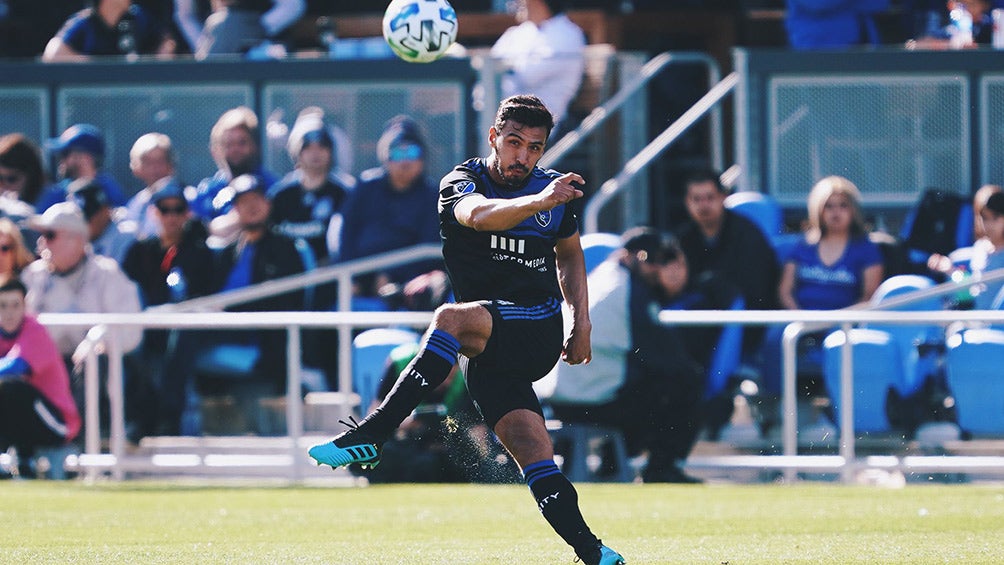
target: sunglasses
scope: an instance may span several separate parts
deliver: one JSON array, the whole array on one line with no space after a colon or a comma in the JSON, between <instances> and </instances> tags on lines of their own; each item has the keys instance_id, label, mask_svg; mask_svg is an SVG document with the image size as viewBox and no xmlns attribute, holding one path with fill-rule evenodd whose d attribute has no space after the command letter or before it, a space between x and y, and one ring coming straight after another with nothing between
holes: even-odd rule
<instances>
[{"instance_id":1,"label":"sunglasses","mask_svg":"<svg viewBox=\"0 0 1004 565\"><path fill-rule=\"evenodd\" d=\"M19 174L11 174L7 175L0 175L0 183L7 184L14 184L23 179L23 175Z\"/></svg>"},{"instance_id":2,"label":"sunglasses","mask_svg":"<svg viewBox=\"0 0 1004 565\"><path fill-rule=\"evenodd\" d=\"M176 206L172 207L166 206L157 206L158 211L162 214L170 214L181 215L186 213L188 209L184 206Z\"/></svg>"},{"instance_id":3,"label":"sunglasses","mask_svg":"<svg viewBox=\"0 0 1004 565\"><path fill-rule=\"evenodd\" d=\"M53 231L49 230L51 231L46 231L40 234L41 237L45 239L50 241L56 239L57 235L58 235L56 231Z\"/></svg>"}]
</instances>

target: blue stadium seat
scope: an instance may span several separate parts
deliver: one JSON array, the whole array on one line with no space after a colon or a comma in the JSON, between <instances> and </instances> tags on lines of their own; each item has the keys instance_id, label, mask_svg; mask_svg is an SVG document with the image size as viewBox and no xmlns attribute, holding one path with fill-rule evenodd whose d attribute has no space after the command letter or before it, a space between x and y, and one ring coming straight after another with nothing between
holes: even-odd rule
<instances>
[{"instance_id":1,"label":"blue stadium seat","mask_svg":"<svg viewBox=\"0 0 1004 565\"><path fill-rule=\"evenodd\" d=\"M374 328L362 332L353 339L352 373L354 390L360 397L360 410L364 416L374 398L386 367L387 358L392 350L397 346L408 343L417 343L421 337L416 331L394 328Z\"/></svg>"},{"instance_id":2,"label":"blue stadium seat","mask_svg":"<svg viewBox=\"0 0 1004 565\"><path fill-rule=\"evenodd\" d=\"M1001 384L1001 376L1004 365L1004 331L990 328L974 328L952 335L947 341L946 368L948 383L955 399L959 426L968 432L980 434L1004 434L1004 388Z\"/></svg>"},{"instance_id":3,"label":"blue stadium seat","mask_svg":"<svg viewBox=\"0 0 1004 565\"><path fill-rule=\"evenodd\" d=\"M933 365L938 359L922 355L918 345L941 345L944 341L944 329L936 324L869 324L869 329L885 331L892 337L901 356L904 379L904 394L913 394L923 385L925 377L935 369ZM870 300L872 306L882 308L882 304L895 297L933 287L936 283L928 277L917 275L896 275L882 282ZM938 297L934 297L893 308L894 311L939 311L944 309L942 299Z\"/></svg>"},{"instance_id":4,"label":"blue stadium seat","mask_svg":"<svg viewBox=\"0 0 1004 565\"><path fill-rule=\"evenodd\" d=\"M891 427L886 412L886 401L890 387L902 392L904 384L903 368L900 355L891 335L886 332L863 328L855 328L848 333L852 348L854 427L855 431L869 433L889 431ZM849 337L844 331L837 330L827 336L823 344L824 354L823 375L834 412L838 419L841 404L840 389L840 378L842 363L842 347Z\"/></svg>"},{"instance_id":5,"label":"blue stadium seat","mask_svg":"<svg viewBox=\"0 0 1004 565\"><path fill-rule=\"evenodd\" d=\"M586 270L587 274L591 272L595 267L608 258L611 253L621 247L621 237L615 234L600 232L585 234L581 236L581 244L584 254Z\"/></svg>"},{"instance_id":6,"label":"blue stadium seat","mask_svg":"<svg viewBox=\"0 0 1004 565\"><path fill-rule=\"evenodd\" d=\"M782 209L778 202L768 195L754 191L741 191L729 195L724 202L725 207L744 216L757 224L767 239L771 240L783 232L783 214Z\"/></svg>"}]
</instances>

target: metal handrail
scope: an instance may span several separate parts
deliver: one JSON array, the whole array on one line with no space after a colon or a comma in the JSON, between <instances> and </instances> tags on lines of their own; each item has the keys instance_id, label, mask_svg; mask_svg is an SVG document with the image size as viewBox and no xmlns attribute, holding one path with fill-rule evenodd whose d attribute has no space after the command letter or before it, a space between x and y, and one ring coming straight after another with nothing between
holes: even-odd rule
<instances>
[{"instance_id":1,"label":"metal handrail","mask_svg":"<svg viewBox=\"0 0 1004 565\"><path fill-rule=\"evenodd\" d=\"M151 312L199 312L223 309L227 307L316 285L338 281L338 310L344 312L351 311L351 292L342 289L351 289L352 278L359 274L416 261L442 258L442 245L429 243L318 268L307 272L271 280L247 287L147 309ZM351 390L351 371L352 327L339 327L338 360L338 381L340 390Z\"/></svg>"},{"instance_id":2,"label":"metal handrail","mask_svg":"<svg viewBox=\"0 0 1004 565\"><path fill-rule=\"evenodd\" d=\"M626 163L623 169L614 177L604 182L599 191L590 198L586 205L584 215L584 232L591 233L599 231L598 220L600 210L638 174L720 101L734 90L739 81L738 73L732 72L714 86L707 93L640 152Z\"/></svg>"},{"instance_id":3,"label":"metal handrail","mask_svg":"<svg viewBox=\"0 0 1004 565\"><path fill-rule=\"evenodd\" d=\"M634 79L620 89L615 95L598 107L592 110L576 129L566 134L544 153L539 162L540 167L549 168L570 152L625 105L629 99L650 82L658 73L671 64L686 63L703 63L708 67L709 79L709 89L719 82L721 73L717 60L705 53L695 52L664 52L654 57L644 65ZM711 136L712 162L719 170L723 166L723 156L720 109L715 108L712 114Z\"/></svg>"}]
</instances>

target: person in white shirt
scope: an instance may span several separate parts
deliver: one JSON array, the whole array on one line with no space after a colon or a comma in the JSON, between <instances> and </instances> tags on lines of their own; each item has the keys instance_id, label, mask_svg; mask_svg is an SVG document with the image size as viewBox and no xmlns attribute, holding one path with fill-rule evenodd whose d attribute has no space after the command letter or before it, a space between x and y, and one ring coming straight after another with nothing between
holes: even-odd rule
<instances>
[{"instance_id":1,"label":"person in white shirt","mask_svg":"<svg viewBox=\"0 0 1004 565\"><path fill-rule=\"evenodd\" d=\"M521 23L506 30L489 50L492 57L503 60L508 68L501 81L502 98L517 94L533 94L541 99L554 116L557 130L566 116L570 103L578 91L582 81L585 62L584 55L586 40L582 29L568 18L564 11L565 0L518 0L517 19Z\"/></svg>"}]
</instances>

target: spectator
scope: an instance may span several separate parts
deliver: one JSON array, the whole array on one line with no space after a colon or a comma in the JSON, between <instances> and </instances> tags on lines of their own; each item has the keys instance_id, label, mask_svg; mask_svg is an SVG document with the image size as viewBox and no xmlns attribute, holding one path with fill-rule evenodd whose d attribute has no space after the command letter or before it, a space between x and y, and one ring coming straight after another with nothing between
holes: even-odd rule
<instances>
[{"instance_id":1,"label":"spectator","mask_svg":"<svg viewBox=\"0 0 1004 565\"><path fill-rule=\"evenodd\" d=\"M30 312L37 313L59 312L64 313L119 313L138 312L141 307L136 287L121 270L118 264L110 258L94 255L88 247L89 228L79 207L73 201L52 205L45 213L32 217L31 226L42 234L40 241L40 258L27 266L21 276L28 289L27 305ZM64 357L69 358L85 337L88 328L76 327L57 327L51 332ZM124 353L139 345L140 333L133 331L120 331L119 335Z\"/></svg>"},{"instance_id":2,"label":"spectator","mask_svg":"<svg viewBox=\"0 0 1004 565\"><path fill-rule=\"evenodd\" d=\"M275 42L283 33L288 28L302 16L306 8L304 0L280 0L268 1L246 0L216 0L212 14L205 20L205 25L198 40L195 57L200 60L212 56L232 54L245 54L255 48L262 48Z\"/></svg>"},{"instance_id":3,"label":"spectator","mask_svg":"<svg viewBox=\"0 0 1004 565\"><path fill-rule=\"evenodd\" d=\"M525 93L537 95L553 113L558 128L567 115L568 106L579 90L585 66L584 53L586 42L582 29L570 20L565 13L566 0L517 0L517 18L521 23L506 30L490 49L491 56L503 60L508 68L502 79L502 97Z\"/></svg>"},{"instance_id":4,"label":"spectator","mask_svg":"<svg viewBox=\"0 0 1004 565\"><path fill-rule=\"evenodd\" d=\"M293 240L271 231L269 222L271 204L266 195L266 182L255 175L243 175L234 179L228 188L233 195L233 205L240 229L236 240L221 251L216 287L227 291L303 272L304 266ZM285 390L286 367L286 333L280 329L254 332L234 332L234 339L259 346L260 356L254 369L255 377L265 382L271 394L279 394ZM303 292L295 292L266 298L232 307L233 311L299 311L304 309Z\"/></svg>"},{"instance_id":5,"label":"spectator","mask_svg":"<svg viewBox=\"0 0 1004 565\"><path fill-rule=\"evenodd\" d=\"M261 162L259 139L259 120L251 109L243 106L226 111L213 126L210 136L210 152L219 169L213 176L203 179L199 184L192 204L195 215L204 221L208 221L230 210L232 194L228 192L221 192L236 177L247 174L251 174L261 178L269 187L277 180L275 175L263 169Z\"/></svg>"},{"instance_id":6,"label":"spectator","mask_svg":"<svg viewBox=\"0 0 1004 565\"><path fill-rule=\"evenodd\" d=\"M988 46L992 44L993 29L992 10L995 4L989 0L950 0L946 2L929 3L925 6L908 7L907 10L919 11L924 23L923 27L917 26L919 33L906 43L907 48L916 49L952 49L975 48L981 45ZM958 35L949 16L954 9L960 9L968 12L972 20L971 35Z\"/></svg>"},{"instance_id":7,"label":"spectator","mask_svg":"<svg viewBox=\"0 0 1004 565\"><path fill-rule=\"evenodd\" d=\"M215 291L214 256L205 244L206 232L200 223L193 221L182 188L172 182L152 195L150 208L158 230L154 237L139 241L130 248L123 263L123 270L139 287L143 304L147 308L211 294ZM198 346L199 334L189 331L145 330L140 354L156 399L148 408L154 415L154 430L159 435L178 435L181 431L181 418L185 403L186 388L194 371L193 363Z\"/></svg>"},{"instance_id":8,"label":"spectator","mask_svg":"<svg viewBox=\"0 0 1004 565\"><path fill-rule=\"evenodd\" d=\"M862 45L877 45L881 42L874 15L889 10L889 0L839 0L823 2L816 0L787 0L786 29L790 46L796 50L842 49Z\"/></svg>"},{"instance_id":9,"label":"spectator","mask_svg":"<svg viewBox=\"0 0 1004 565\"><path fill-rule=\"evenodd\" d=\"M139 240L158 234L159 227L156 223L156 215L152 210L150 204L154 194L174 181L175 169L175 158L171 138L161 133L152 132L140 136L134 143L130 151L130 168L134 177L144 183L144 187L132 196L126 204L123 219L136 224L136 235Z\"/></svg>"},{"instance_id":10,"label":"spectator","mask_svg":"<svg viewBox=\"0 0 1004 565\"><path fill-rule=\"evenodd\" d=\"M113 219L113 212L101 187L92 179L79 179L69 185L69 200L74 202L81 209L88 224L90 245L94 254L111 258L121 265L128 250L136 240L133 224L121 222Z\"/></svg>"},{"instance_id":11,"label":"spectator","mask_svg":"<svg viewBox=\"0 0 1004 565\"><path fill-rule=\"evenodd\" d=\"M133 4L131 0L95 0L93 7L86 8L72 16L48 43L42 56L43 62L85 62L96 56L172 55L176 44L165 27L140 7Z\"/></svg>"},{"instance_id":12,"label":"spectator","mask_svg":"<svg viewBox=\"0 0 1004 565\"><path fill-rule=\"evenodd\" d=\"M436 204L438 191L425 174L424 165L426 147L415 122L408 117L398 116L390 121L377 143L377 153L382 167L362 172L359 184L346 201L340 239L340 260L350 260L426 243L438 243L440 239ZM414 309L433 309L445 296L445 277L441 261L427 261L403 266L356 278L354 296L375 297L381 293L388 295L388 288L405 289L407 307Z\"/></svg>"},{"instance_id":13,"label":"spectator","mask_svg":"<svg viewBox=\"0 0 1004 565\"><path fill-rule=\"evenodd\" d=\"M278 232L292 239L302 238L307 242L319 264L328 264L330 255L328 230L330 225L341 226L337 220L332 224L333 217L340 212L348 194L354 184L345 184L345 179L334 175L335 157L335 139L324 120L319 108L313 107L301 112L290 133L287 150L297 168L269 189L269 196L272 201L272 223Z\"/></svg>"},{"instance_id":14,"label":"spectator","mask_svg":"<svg viewBox=\"0 0 1004 565\"><path fill-rule=\"evenodd\" d=\"M212 11L211 1L207 0L174 0L175 7L174 12L174 21L186 43L188 52L194 53L197 48L199 38L202 34L203 24Z\"/></svg>"},{"instance_id":15,"label":"spectator","mask_svg":"<svg viewBox=\"0 0 1004 565\"><path fill-rule=\"evenodd\" d=\"M31 226L42 234L39 241L41 258L28 265L22 273L22 279L28 289L26 301L28 311L35 314L48 313L132 313L141 311L138 290L113 259L93 254L88 244L89 228L79 207L74 202L62 202L52 206L42 214L32 217ZM77 351L88 331L88 327L53 327L50 332L68 368L75 368L83 362L83 350ZM142 414L137 403L144 395L143 382L133 378L136 373L128 366L132 358L126 358L126 413L132 439L136 439L134 424L139 424ZM124 355L138 348L142 334L134 329L120 327L114 332Z\"/></svg>"},{"instance_id":16,"label":"spectator","mask_svg":"<svg viewBox=\"0 0 1004 565\"><path fill-rule=\"evenodd\" d=\"M983 244L976 248L970 264L972 272L977 275L998 269L1004 268L1004 192L997 191L990 194L979 213L984 235ZM996 282L986 284L975 297L975 309L981 309L1000 308L1000 296L1004 283Z\"/></svg>"},{"instance_id":17,"label":"spectator","mask_svg":"<svg viewBox=\"0 0 1004 565\"><path fill-rule=\"evenodd\" d=\"M779 296L782 307L788 309L824 310L845 308L868 301L883 279L882 255L878 247L868 238L860 206L860 194L856 186L846 178L831 175L816 183L809 194L807 207L809 227L804 240L798 243L785 263L779 288ZM813 394L821 383L816 380L822 373L822 341L827 331L805 334L799 343L799 360L800 376L807 384L809 393ZM771 393L780 391L779 371L771 371L767 389ZM772 348L779 344L779 337L771 340Z\"/></svg>"},{"instance_id":18,"label":"spectator","mask_svg":"<svg viewBox=\"0 0 1004 565\"><path fill-rule=\"evenodd\" d=\"M35 259L34 255L26 246L20 230L10 218L2 217L0 221L0 282L19 277L24 268Z\"/></svg>"},{"instance_id":19,"label":"spectator","mask_svg":"<svg viewBox=\"0 0 1004 565\"><path fill-rule=\"evenodd\" d=\"M563 421L595 422L622 429L630 452L637 453L647 450L650 456L642 477L645 482L699 483L680 469L695 442L702 423L704 385L711 354L719 329L667 326L657 320L655 313L666 307L697 309L724 309L731 300L718 289L690 290L687 261L675 238L651 228L634 228L623 234L623 247L596 268L588 277L590 318L604 322L593 327L593 359L589 364L575 365L558 364L554 371L555 389L550 399L555 415Z\"/></svg>"},{"instance_id":20,"label":"spectator","mask_svg":"<svg viewBox=\"0 0 1004 565\"><path fill-rule=\"evenodd\" d=\"M14 199L30 205L34 203L40 194L45 181L42 159L38 147L19 132L0 137L0 202L5 202Z\"/></svg>"},{"instance_id":21,"label":"spectator","mask_svg":"<svg viewBox=\"0 0 1004 565\"><path fill-rule=\"evenodd\" d=\"M726 209L724 203L727 192L715 172L709 170L693 171L685 180L685 205L690 219L679 228L677 233L690 270L690 282L703 285L709 279L718 279L720 283L730 285L742 295L747 309L760 310L777 308L777 292L779 277L779 267L773 248L756 224L741 215ZM744 329L744 353L747 358L755 354L763 340L764 330L758 327L749 326Z\"/></svg>"},{"instance_id":22,"label":"spectator","mask_svg":"<svg viewBox=\"0 0 1004 565\"><path fill-rule=\"evenodd\" d=\"M47 144L48 149L58 158L58 173L61 180L44 191L35 204L38 213L43 213L52 205L66 200L68 193L67 189L70 183L78 179L95 179L103 187L110 204L114 207L123 206L126 202L126 197L120 184L110 175L102 170L105 151L105 142L101 129L89 124L76 124L66 129L58 138L51 139Z\"/></svg>"},{"instance_id":23,"label":"spectator","mask_svg":"<svg viewBox=\"0 0 1004 565\"><path fill-rule=\"evenodd\" d=\"M27 291L23 283L16 278L9 278L0 283L0 376L0 452L4 452L12 445L17 449L19 473L23 478L35 477L31 462L37 447L62 445L73 440L81 429L81 419L71 392L69 377L56 346L46 329L31 315L26 314L25 299Z\"/></svg>"},{"instance_id":24,"label":"spectator","mask_svg":"<svg viewBox=\"0 0 1004 565\"><path fill-rule=\"evenodd\" d=\"M982 213L991 195L1002 191L1002 187L998 185L989 184L981 186L974 194L972 204L973 210L973 244L974 252L983 253L992 252L993 246L987 239L982 218ZM933 272L947 275L957 268L948 256L934 252L928 259L927 266Z\"/></svg>"}]
</instances>

